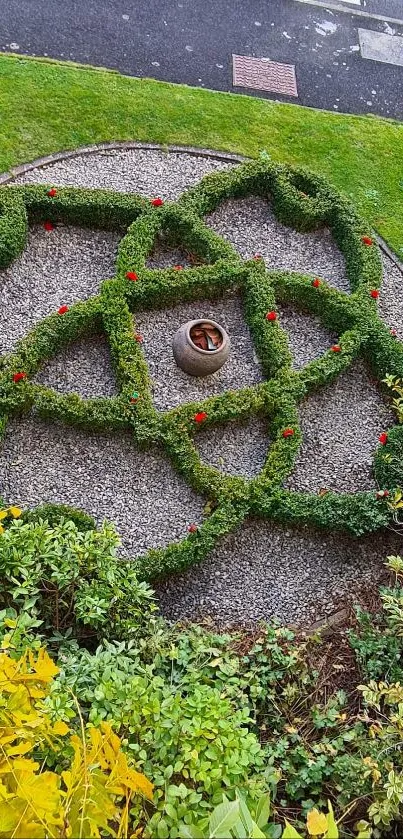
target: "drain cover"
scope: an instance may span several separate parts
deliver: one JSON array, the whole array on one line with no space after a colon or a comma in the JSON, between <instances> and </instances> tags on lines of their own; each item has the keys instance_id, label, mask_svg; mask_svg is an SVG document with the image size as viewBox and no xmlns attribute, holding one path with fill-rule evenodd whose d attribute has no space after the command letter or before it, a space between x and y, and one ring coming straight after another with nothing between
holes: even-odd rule
<instances>
[{"instance_id":1,"label":"drain cover","mask_svg":"<svg viewBox=\"0 0 403 839\"><path fill-rule=\"evenodd\" d=\"M233 86L237 86L255 89L292 96L298 96L295 72L295 66L272 61L266 58L256 58L248 56L233 55Z\"/></svg>"}]
</instances>

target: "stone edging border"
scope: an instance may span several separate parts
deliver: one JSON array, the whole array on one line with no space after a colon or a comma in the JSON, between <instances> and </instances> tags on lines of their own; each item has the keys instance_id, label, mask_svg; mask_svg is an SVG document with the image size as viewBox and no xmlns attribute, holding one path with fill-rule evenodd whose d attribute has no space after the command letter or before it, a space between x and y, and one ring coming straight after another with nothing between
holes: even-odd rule
<instances>
[{"instance_id":1,"label":"stone edging border","mask_svg":"<svg viewBox=\"0 0 403 839\"><path fill-rule=\"evenodd\" d=\"M191 146L163 145L156 143L146 143L134 141L116 141L118 142L96 144L76 149L53 153L28 163L13 167L8 172L0 173L0 186L14 181L16 177L38 168L57 162L84 155L91 154L98 151L138 149L162 151L169 153L186 153L191 155L229 162L243 162L248 158L232 153L220 152ZM403 275L403 264L380 236L376 233L376 239L381 249L391 260Z\"/></svg>"}]
</instances>

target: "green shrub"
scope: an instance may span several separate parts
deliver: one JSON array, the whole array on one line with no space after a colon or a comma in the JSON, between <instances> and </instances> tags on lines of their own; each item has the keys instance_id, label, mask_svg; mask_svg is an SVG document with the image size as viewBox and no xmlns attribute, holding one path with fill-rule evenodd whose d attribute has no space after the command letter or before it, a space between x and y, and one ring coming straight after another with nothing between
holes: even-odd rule
<instances>
[{"instance_id":1,"label":"green shrub","mask_svg":"<svg viewBox=\"0 0 403 839\"><path fill-rule=\"evenodd\" d=\"M113 526L105 523L99 530L85 530L73 521L62 518L52 524L41 519L26 522L18 518L8 524L0 538L0 608L6 610L15 606L40 619L43 632L62 635L67 631L78 638L107 637L128 637L145 626L155 607L153 593L145 583L139 582L132 566L116 556L119 539Z\"/></svg>"}]
</instances>

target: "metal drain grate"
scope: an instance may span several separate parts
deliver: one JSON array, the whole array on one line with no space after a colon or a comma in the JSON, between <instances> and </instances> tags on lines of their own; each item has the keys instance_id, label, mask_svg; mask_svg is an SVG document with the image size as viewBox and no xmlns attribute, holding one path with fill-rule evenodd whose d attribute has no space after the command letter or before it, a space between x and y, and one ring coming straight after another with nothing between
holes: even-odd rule
<instances>
[{"instance_id":1,"label":"metal drain grate","mask_svg":"<svg viewBox=\"0 0 403 839\"><path fill-rule=\"evenodd\" d=\"M298 96L295 72L295 66L276 62L270 60L265 58L255 58L248 56L233 55L233 86L237 86L255 89L292 96Z\"/></svg>"}]
</instances>

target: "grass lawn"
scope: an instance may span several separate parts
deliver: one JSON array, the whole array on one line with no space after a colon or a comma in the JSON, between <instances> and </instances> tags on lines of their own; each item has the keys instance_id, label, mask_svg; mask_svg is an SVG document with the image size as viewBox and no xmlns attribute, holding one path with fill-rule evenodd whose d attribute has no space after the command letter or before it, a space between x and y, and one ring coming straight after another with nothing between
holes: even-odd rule
<instances>
[{"instance_id":1,"label":"grass lawn","mask_svg":"<svg viewBox=\"0 0 403 839\"><path fill-rule=\"evenodd\" d=\"M257 156L264 148L274 160L305 165L327 177L351 196L356 205L399 256L403 257L403 124L373 117L349 116L254 98L123 76L114 72L71 64L1 54L0 59L0 171L45 154L97 142L129 139L134 140L199 146Z\"/></svg>"}]
</instances>

